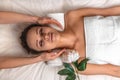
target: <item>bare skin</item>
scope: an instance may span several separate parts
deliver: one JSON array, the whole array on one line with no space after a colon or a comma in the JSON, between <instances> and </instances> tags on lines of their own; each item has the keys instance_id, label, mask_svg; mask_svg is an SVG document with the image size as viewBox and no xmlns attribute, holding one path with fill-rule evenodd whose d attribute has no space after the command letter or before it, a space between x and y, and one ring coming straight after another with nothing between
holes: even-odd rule
<instances>
[{"instance_id":1,"label":"bare skin","mask_svg":"<svg viewBox=\"0 0 120 80\"><path fill-rule=\"evenodd\" d=\"M0 57L0 69L14 68L16 67L23 66L35 63L43 61L47 61L52 60L60 56L65 50L63 49L62 51L58 52L58 54L53 53L49 54L51 53L45 53L44 55L44 53L36 57L6 57L8 56L4 57Z\"/></svg>"},{"instance_id":2,"label":"bare skin","mask_svg":"<svg viewBox=\"0 0 120 80\"><path fill-rule=\"evenodd\" d=\"M74 43L75 45L73 46L75 50L77 50L79 53L81 57L79 60L79 62L86 57L85 53L86 55L85 49L86 51L85 47L86 49L85 43L85 39L84 24L83 18L86 16L97 16L95 15L109 16L120 15L120 8L119 6L117 7L108 8L104 9L90 8L85 8L76 10L70 11L68 13L67 12L65 16L66 26L65 31L70 31L70 33L74 35L76 40ZM81 72L79 71L80 74L91 75L98 75L96 74L108 75L118 77L120 77L120 66L116 66L111 64L105 64L101 65L95 64L89 64L88 62L86 70Z\"/></svg>"},{"instance_id":3,"label":"bare skin","mask_svg":"<svg viewBox=\"0 0 120 80\"><path fill-rule=\"evenodd\" d=\"M25 14L23 14L12 12L4 12L0 11L0 24L9 24L13 23L11 24L22 23L37 23L35 22L42 24L54 24L60 27L61 28L62 28L61 24L57 21L53 19L49 18L34 16L29 15ZM55 53L49 54L49 53L38 55L40 56L32 57L7 57L9 56L3 57L1 55L0 60L0 69L13 68L15 67L27 65L42 61L46 61L54 59L61 55L65 50L64 49L61 51L57 53L59 54L53 54Z\"/></svg>"},{"instance_id":4,"label":"bare skin","mask_svg":"<svg viewBox=\"0 0 120 80\"><path fill-rule=\"evenodd\" d=\"M0 24L9 24L13 23L11 24L20 23L33 23L46 24L54 24L61 28L62 29L63 28L61 24L56 20L48 17L43 17L35 16L24 14L17 13L13 12L6 12L0 11Z\"/></svg>"}]
</instances>

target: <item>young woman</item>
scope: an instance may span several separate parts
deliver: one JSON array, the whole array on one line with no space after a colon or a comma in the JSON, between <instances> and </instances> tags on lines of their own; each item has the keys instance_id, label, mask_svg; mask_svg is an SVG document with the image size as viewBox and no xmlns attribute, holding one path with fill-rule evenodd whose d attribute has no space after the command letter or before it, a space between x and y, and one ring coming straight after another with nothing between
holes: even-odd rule
<instances>
[{"instance_id":1,"label":"young woman","mask_svg":"<svg viewBox=\"0 0 120 80\"><path fill-rule=\"evenodd\" d=\"M33 23L48 24L54 24L60 27L61 28L62 28L61 24L55 20L50 18L41 17L28 15L22 14L11 12L0 12L0 24L4 24L17 23L26 23L24 22L29 23ZM41 61L47 61L49 60L54 59L60 55L63 51L62 51L57 54L48 54L48 53L40 55L41 56L33 57L28 57L30 58L26 57L6 57L8 56L4 57L0 57L0 69L9 68L18 67L16 66L21 66L25 65L30 64Z\"/></svg>"},{"instance_id":2,"label":"young woman","mask_svg":"<svg viewBox=\"0 0 120 80\"><path fill-rule=\"evenodd\" d=\"M46 50L50 52L53 49L59 48L63 49L65 48L70 49L74 49L79 52L80 55L79 62L87 56L85 55L89 53L86 53L86 48L85 33L84 28L89 27L89 26L96 27L103 24L97 24L99 25L93 24L95 19L91 17L88 21L91 21L92 24L88 25L87 25L83 23L87 23L84 19L84 17L89 16L93 16L100 15L104 16L103 18L107 16L116 16L120 15L120 6L118 6L116 7L107 8L103 9L91 8L86 8L70 11L65 14L65 30L62 32L60 32L56 30L49 27L49 25L33 25L26 29L23 33L22 38L21 36L23 43L24 41L24 46L28 51L37 52L46 51ZM80 72L80 74L93 75L91 74L97 75L95 74L109 75L117 77L120 77L120 66L118 66L110 64L92 64L88 63L85 71ZM110 26L108 26L109 24L113 26L114 27L113 21L105 20L106 22L104 23L107 28L109 29ZM100 36L102 37L105 35L103 34ZM118 35L117 37L119 38L119 34ZM120 31L118 30L118 34ZM117 23L119 22L117 21L116 21ZM103 30L102 28L101 31ZM92 33L95 34L97 33Z\"/></svg>"}]
</instances>

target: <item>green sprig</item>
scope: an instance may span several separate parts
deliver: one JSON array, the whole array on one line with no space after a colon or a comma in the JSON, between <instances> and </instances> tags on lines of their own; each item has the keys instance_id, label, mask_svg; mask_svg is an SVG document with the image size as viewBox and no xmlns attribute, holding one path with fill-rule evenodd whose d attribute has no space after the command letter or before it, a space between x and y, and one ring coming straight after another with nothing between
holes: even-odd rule
<instances>
[{"instance_id":1,"label":"green sprig","mask_svg":"<svg viewBox=\"0 0 120 80\"><path fill-rule=\"evenodd\" d=\"M61 70L57 73L60 75L67 75L66 79L64 80L75 80L77 75L74 73L76 72L73 68L69 63L65 63L63 64L64 66L66 68ZM78 60L74 62L71 63L73 64L75 68L76 68L78 69L76 70L83 71L86 69L87 61L90 59L86 58L84 59L79 63L78 64Z\"/></svg>"}]
</instances>

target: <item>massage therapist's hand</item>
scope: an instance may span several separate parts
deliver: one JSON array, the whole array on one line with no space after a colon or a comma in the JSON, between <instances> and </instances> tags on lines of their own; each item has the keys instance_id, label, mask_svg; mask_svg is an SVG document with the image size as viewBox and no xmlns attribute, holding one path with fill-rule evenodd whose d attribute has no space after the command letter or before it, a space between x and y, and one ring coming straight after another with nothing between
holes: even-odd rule
<instances>
[{"instance_id":1,"label":"massage therapist's hand","mask_svg":"<svg viewBox=\"0 0 120 80\"><path fill-rule=\"evenodd\" d=\"M37 22L40 24L53 24L59 27L59 28L63 29L63 26L56 20L52 18L48 17L39 17Z\"/></svg>"},{"instance_id":2,"label":"massage therapist's hand","mask_svg":"<svg viewBox=\"0 0 120 80\"><path fill-rule=\"evenodd\" d=\"M58 57L67 50L63 49L62 50L57 53L57 52L44 53L43 53L39 56L35 58L38 60L39 62L39 60L43 61L47 61L52 60Z\"/></svg>"}]
</instances>

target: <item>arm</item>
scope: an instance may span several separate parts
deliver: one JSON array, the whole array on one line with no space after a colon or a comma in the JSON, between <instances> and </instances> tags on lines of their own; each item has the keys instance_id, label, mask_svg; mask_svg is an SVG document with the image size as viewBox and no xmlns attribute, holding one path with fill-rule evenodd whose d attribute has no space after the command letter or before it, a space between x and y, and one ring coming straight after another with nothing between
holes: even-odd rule
<instances>
[{"instance_id":1,"label":"arm","mask_svg":"<svg viewBox=\"0 0 120 80\"><path fill-rule=\"evenodd\" d=\"M23 14L12 12L0 12L0 24L4 24L17 23L25 23L23 22L29 23L33 23L46 24L54 24L61 28L62 29L63 29L62 25L56 20L51 18L45 17L31 16L32 15Z\"/></svg>"},{"instance_id":2,"label":"arm","mask_svg":"<svg viewBox=\"0 0 120 80\"><path fill-rule=\"evenodd\" d=\"M0 69L10 68L19 67L17 66L22 66L30 64L35 63L39 61L42 61L42 58L39 58L37 61L37 58L31 57L30 58L24 57L0 57Z\"/></svg>"},{"instance_id":3,"label":"arm","mask_svg":"<svg viewBox=\"0 0 120 80\"><path fill-rule=\"evenodd\" d=\"M86 16L94 16L98 15L107 16L115 16L116 14L116 16L120 15L120 6L115 6L117 7L103 8L83 8L75 10L69 11L68 14L69 15L73 17L78 18Z\"/></svg>"},{"instance_id":4,"label":"arm","mask_svg":"<svg viewBox=\"0 0 120 80\"><path fill-rule=\"evenodd\" d=\"M91 75L108 75L116 77L120 77L120 66L116 66L111 64L101 64L103 65L95 64L90 64L88 63L85 71L79 71L80 74Z\"/></svg>"},{"instance_id":5,"label":"arm","mask_svg":"<svg viewBox=\"0 0 120 80\"><path fill-rule=\"evenodd\" d=\"M13 23L21 23L25 22L36 23L39 17L35 16L27 15L13 12L0 12L0 24L4 24Z\"/></svg>"},{"instance_id":6,"label":"arm","mask_svg":"<svg viewBox=\"0 0 120 80\"><path fill-rule=\"evenodd\" d=\"M54 53L44 53L36 57L0 57L0 69L12 68L22 66L31 64L36 63L42 61L46 61L54 59L61 55L65 50L64 49L62 50L56 54Z\"/></svg>"}]
</instances>

